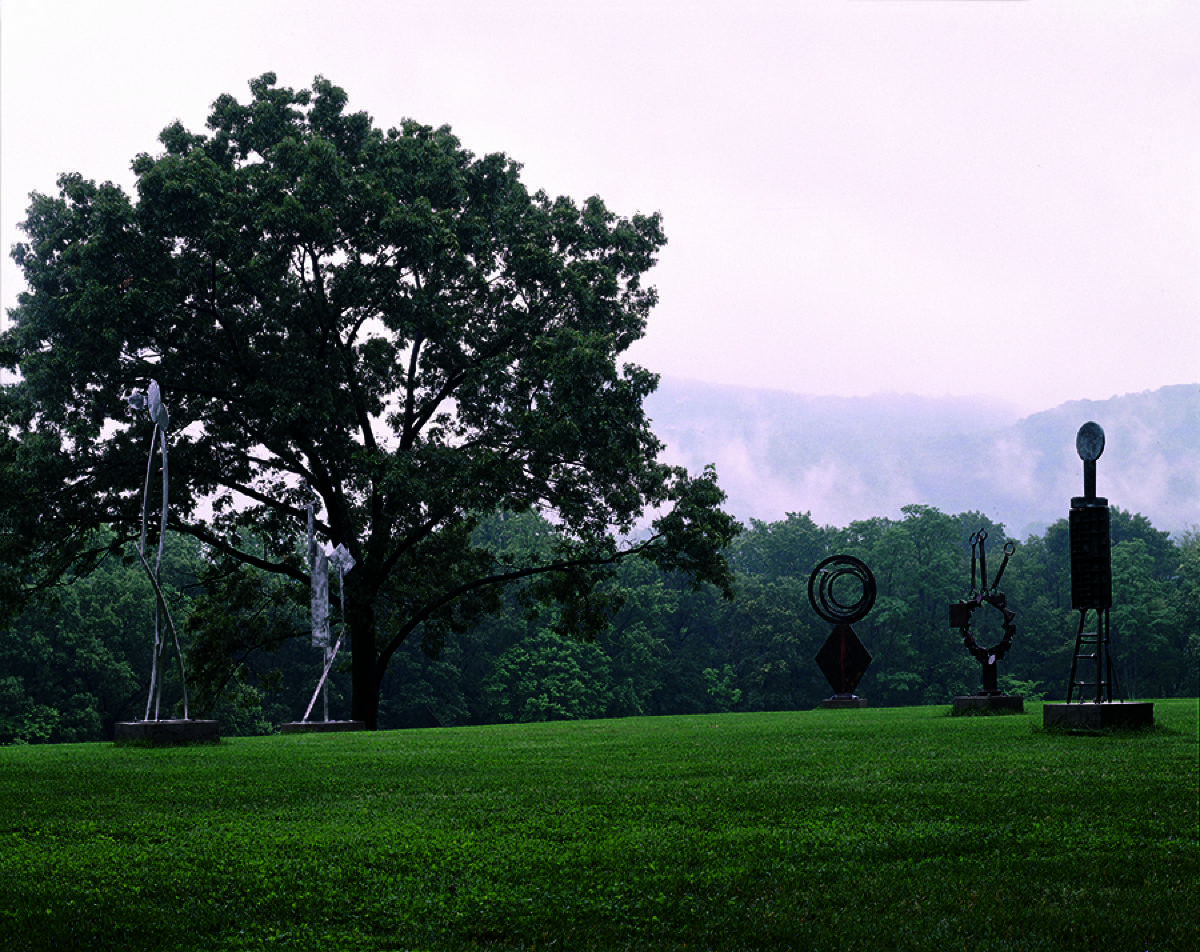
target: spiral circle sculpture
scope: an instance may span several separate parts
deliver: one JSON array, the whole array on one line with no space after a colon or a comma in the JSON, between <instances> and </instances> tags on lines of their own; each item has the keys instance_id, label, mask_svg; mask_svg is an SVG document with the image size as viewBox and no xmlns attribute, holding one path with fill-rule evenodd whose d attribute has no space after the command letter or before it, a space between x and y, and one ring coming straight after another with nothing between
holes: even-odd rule
<instances>
[{"instance_id":1,"label":"spiral circle sculpture","mask_svg":"<svg viewBox=\"0 0 1200 952\"><path fill-rule=\"evenodd\" d=\"M850 624L864 618L873 607L877 591L876 582L869 568L859 559L845 555L834 555L825 559L818 564L810 576L808 592L811 605L818 615L828 622L836 624ZM836 592L839 581L848 577L859 583L860 591L857 600L851 602L840 600Z\"/></svg>"}]
</instances>

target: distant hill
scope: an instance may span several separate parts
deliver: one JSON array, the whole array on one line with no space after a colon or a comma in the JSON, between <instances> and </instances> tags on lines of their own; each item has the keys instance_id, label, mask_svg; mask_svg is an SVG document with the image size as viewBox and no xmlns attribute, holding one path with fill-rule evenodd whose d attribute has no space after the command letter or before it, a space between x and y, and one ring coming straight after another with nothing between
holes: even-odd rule
<instances>
[{"instance_id":1,"label":"distant hill","mask_svg":"<svg viewBox=\"0 0 1200 952\"><path fill-rule=\"evenodd\" d=\"M986 400L887 395L858 398L823 397L664 378L646 405L654 430L667 446L666 460L695 470L714 462L731 511L741 519L780 520L789 512L810 512L818 523L839 526L874 516L898 517L901 505L928 504L948 513L980 510L1020 539L1039 532L1068 513L1071 497L1082 494L1082 464L1075 450L1075 434L1085 421L1096 420L1106 433L1106 449L1098 464L1098 492L1114 506L1147 516L1155 527L1175 534L1200 525L1200 385L1180 385L1098 401L1076 401L1022 418L1003 404Z\"/></svg>"}]
</instances>

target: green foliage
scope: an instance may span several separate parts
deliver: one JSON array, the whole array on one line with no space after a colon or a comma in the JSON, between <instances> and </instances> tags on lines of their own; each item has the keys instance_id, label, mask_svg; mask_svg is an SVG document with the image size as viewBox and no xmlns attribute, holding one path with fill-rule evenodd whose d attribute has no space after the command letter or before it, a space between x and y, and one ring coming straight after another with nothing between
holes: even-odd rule
<instances>
[{"instance_id":1,"label":"green foliage","mask_svg":"<svg viewBox=\"0 0 1200 952\"><path fill-rule=\"evenodd\" d=\"M562 638L543 628L500 656L484 688L495 716L506 722L528 722L601 717L607 713L610 701L608 688L611 678L607 657L598 646Z\"/></svg>"},{"instance_id":2,"label":"green foliage","mask_svg":"<svg viewBox=\"0 0 1200 952\"><path fill-rule=\"evenodd\" d=\"M223 94L213 105L206 135L172 124L160 136L163 152L135 158L136 198L75 173L62 175L55 196L33 195L14 256L28 285L0 342L0 360L21 378L4 396L0 466L21 473L21 491L4 500L4 517L24 532L25 548L0 544L0 594L11 599L57 580L67 568L92 556L84 541L101 525L116 531L115 546L136 533L145 437L121 397L156 378L172 413L172 529L201 541L221 556L306 585L308 572L293 543L311 492L319 496L321 537L348 548L358 565L346 578L354 715L375 726L379 689L395 651L414 633L431 652L501 605L500 587L539 575L529 594L565 603L555 623L589 635L602 628L616 603L591 596L617 561L635 556L729 592L731 578L722 552L737 532L711 468L696 477L664 463L642 406L657 378L620 357L643 333L657 293L641 281L665 241L658 214L618 217L596 196L579 203L526 189L517 163L501 154L473 155L449 130L406 121L385 133L365 113L347 113L347 93L321 77L307 91L280 87L271 73L250 83L250 103ZM479 514L550 514L560 528L551 551L526 550L515 560L472 541ZM229 645L229 627L215 618L215 629L196 628L201 656ZM647 511L657 513L649 537L620 544Z\"/></svg>"},{"instance_id":3,"label":"green foliage","mask_svg":"<svg viewBox=\"0 0 1200 952\"><path fill-rule=\"evenodd\" d=\"M143 717L153 641L153 592L139 564L112 554L91 573L63 587L44 593L0 635L0 741L83 741L111 735L115 721ZM175 538L166 546L162 579L174 614L187 613L198 567L194 545Z\"/></svg>"},{"instance_id":4,"label":"green foliage","mask_svg":"<svg viewBox=\"0 0 1200 952\"><path fill-rule=\"evenodd\" d=\"M309 632L308 591L273 574L255 570L230 558L206 562L199 580L199 592L184 625L189 640L187 663L193 691L193 705L203 716L217 719L223 735L270 733L280 723L300 718L317 680L317 652L309 651L309 658L303 658ZM330 681L336 691L340 679Z\"/></svg>"},{"instance_id":5,"label":"green foliage","mask_svg":"<svg viewBox=\"0 0 1200 952\"><path fill-rule=\"evenodd\" d=\"M1171 604L1177 619L1177 633L1175 643L1181 646L1183 657L1183 672L1200 672L1200 528L1184 534L1179 545L1180 557L1178 578L1170 594ZM1185 673L1184 684L1189 682Z\"/></svg>"},{"instance_id":6,"label":"green foliage","mask_svg":"<svg viewBox=\"0 0 1200 952\"><path fill-rule=\"evenodd\" d=\"M731 665L727 664L719 671L714 668L706 668L702 673L708 686L708 691L714 702L721 711L730 711L735 709L741 701L742 691L734 686L735 682L735 674Z\"/></svg>"},{"instance_id":7,"label":"green foliage","mask_svg":"<svg viewBox=\"0 0 1200 952\"><path fill-rule=\"evenodd\" d=\"M206 749L141 750L90 744L0 749L0 935L19 948L228 949L426 949L517 948L779 950L867 947L916 952L940 948L1054 952L1081 947L1189 952L1200 944L1200 925L1185 901L1200 874L1196 701L1157 701L1157 729L1141 735L1084 737L1041 731L1037 707L1024 717L948 718L940 708L632 719L388 733L235 739Z\"/></svg>"}]
</instances>

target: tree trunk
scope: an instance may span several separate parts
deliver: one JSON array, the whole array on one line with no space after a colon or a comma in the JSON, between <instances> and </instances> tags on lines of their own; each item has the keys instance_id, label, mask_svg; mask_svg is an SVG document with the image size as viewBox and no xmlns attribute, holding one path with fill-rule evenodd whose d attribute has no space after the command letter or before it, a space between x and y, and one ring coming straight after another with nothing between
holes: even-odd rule
<instances>
[{"instance_id":1,"label":"tree trunk","mask_svg":"<svg viewBox=\"0 0 1200 952\"><path fill-rule=\"evenodd\" d=\"M380 679L376 670L378 653L375 638L374 598L364 587L356 586L347 593L347 621L349 626L351 657L351 719L363 721L367 730L377 729Z\"/></svg>"}]
</instances>

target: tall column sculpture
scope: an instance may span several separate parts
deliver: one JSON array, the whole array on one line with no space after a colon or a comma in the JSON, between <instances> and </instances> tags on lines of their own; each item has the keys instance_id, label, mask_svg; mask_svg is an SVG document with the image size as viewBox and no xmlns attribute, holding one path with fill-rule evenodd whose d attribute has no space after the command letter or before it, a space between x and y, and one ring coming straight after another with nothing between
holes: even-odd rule
<instances>
[{"instance_id":1,"label":"tall column sculpture","mask_svg":"<svg viewBox=\"0 0 1200 952\"><path fill-rule=\"evenodd\" d=\"M1069 519L1072 607L1079 611L1079 624L1071 673L1067 689L1067 702L1071 702L1077 691L1079 702L1086 699L1099 703L1112 702L1115 678L1110 651L1109 611L1112 605L1110 512L1107 498L1097 496L1097 462L1105 447L1105 433L1097 423L1087 422L1078 431L1076 442L1077 452L1083 462L1084 496L1072 498ZM1089 611L1096 615L1096 632L1086 632ZM1090 681L1076 680L1086 672L1079 670L1079 660L1091 662L1086 673Z\"/></svg>"},{"instance_id":2,"label":"tall column sculpture","mask_svg":"<svg viewBox=\"0 0 1200 952\"><path fill-rule=\"evenodd\" d=\"M1110 514L1107 499L1097 495L1097 461L1105 449L1105 433L1096 422L1087 422L1078 430L1075 449L1083 464L1083 497L1072 497L1069 518L1072 607L1080 612L1065 704L1046 704L1043 709L1043 726L1089 731L1098 729L1147 727L1153 725L1153 704L1149 702L1125 702L1114 699L1117 690L1114 665L1112 661L1109 611L1113 602L1113 584L1111 564ZM1095 630L1088 630L1089 613L1095 615Z\"/></svg>"}]
</instances>

